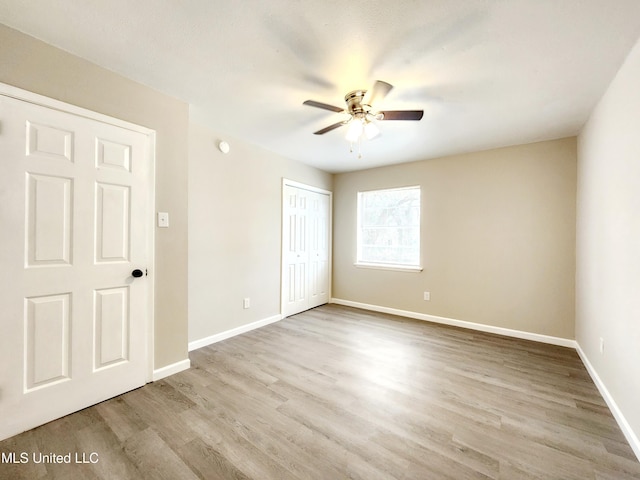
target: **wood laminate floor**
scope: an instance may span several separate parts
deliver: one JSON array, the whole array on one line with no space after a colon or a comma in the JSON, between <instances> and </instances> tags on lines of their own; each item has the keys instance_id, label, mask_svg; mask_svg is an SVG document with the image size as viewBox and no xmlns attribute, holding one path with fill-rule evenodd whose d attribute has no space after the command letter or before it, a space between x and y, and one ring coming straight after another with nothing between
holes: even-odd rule
<instances>
[{"instance_id":1,"label":"wood laminate floor","mask_svg":"<svg viewBox=\"0 0 640 480\"><path fill-rule=\"evenodd\" d=\"M97 453L96 464L0 464L1 479L239 479L263 480L310 479L512 479L613 480L640 479L640 465L574 350L331 305L327 305L190 353L193 368L1 442L0 452L83 454Z\"/></svg>"}]
</instances>

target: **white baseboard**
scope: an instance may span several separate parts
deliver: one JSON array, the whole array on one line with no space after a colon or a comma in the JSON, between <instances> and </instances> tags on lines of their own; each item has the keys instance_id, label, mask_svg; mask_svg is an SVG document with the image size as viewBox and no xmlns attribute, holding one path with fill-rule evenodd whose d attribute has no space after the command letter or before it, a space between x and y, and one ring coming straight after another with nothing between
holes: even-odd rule
<instances>
[{"instance_id":1,"label":"white baseboard","mask_svg":"<svg viewBox=\"0 0 640 480\"><path fill-rule=\"evenodd\" d=\"M190 359L187 359L162 367L153 371L152 381L157 381L168 376L181 372L190 368Z\"/></svg>"},{"instance_id":2,"label":"white baseboard","mask_svg":"<svg viewBox=\"0 0 640 480\"><path fill-rule=\"evenodd\" d=\"M437 316L421 313L350 301L336 298L332 298L331 303L400 316L431 322L480 331L506 336L572 348L576 348L576 344L575 340L551 336L494 326Z\"/></svg>"},{"instance_id":3,"label":"white baseboard","mask_svg":"<svg viewBox=\"0 0 640 480\"><path fill-rule=\"evenodd\" d=\"M602 381L591 363L579 344L576 344L576 350L592 379L608 406L622 431L639 461L640 461L640 440L638 436L632 429L610 393Z\"/></svg>"},{"instance_id":4,"label":"white baseboard","mask_svg":"<svg viewBox=\"0 0 640 480\"><path fill-rule=\"evenodd\" d=\"M188 351L192 351L218 342L267 325L279 321L284 317L279 314L260 320L238 327L210 336L197 340L188 343Z\"/></svg>"}]
</instances>

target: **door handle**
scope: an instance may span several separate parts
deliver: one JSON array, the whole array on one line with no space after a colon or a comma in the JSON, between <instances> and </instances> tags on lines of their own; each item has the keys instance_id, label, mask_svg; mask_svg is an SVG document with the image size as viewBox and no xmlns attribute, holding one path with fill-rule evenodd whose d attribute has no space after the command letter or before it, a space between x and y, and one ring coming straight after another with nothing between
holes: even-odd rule
<instances>
[{"instance_id":1,"label":"door handle","mask_svg":"<svg viewBox=\"0 0 640 480\"><path fill-rule=\"evenodd\" d=\"M144 272L143 271L139 269L136 269L132 271L131 275L136 278L142 277L144 274Z\"/></svg>"}]
</instances>

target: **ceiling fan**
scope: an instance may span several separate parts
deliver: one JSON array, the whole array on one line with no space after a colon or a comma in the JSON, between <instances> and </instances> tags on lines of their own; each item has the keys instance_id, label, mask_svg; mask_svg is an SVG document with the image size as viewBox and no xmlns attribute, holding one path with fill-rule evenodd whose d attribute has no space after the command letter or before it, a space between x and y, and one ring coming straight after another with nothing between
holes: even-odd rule
<instances>
[{"instance_id":1,"label":"ceiling fan","mask_svg":"<svg viewBox=\"0 0 640 480\"><path fill-rule=\"evenodd\" d=\"M345 125L349 125L346 139L353 143L361 138L363 134L369 139L373 138L380 133L372 120L403 120L420 121L423 116L423 110L393 110L377 111L373 109L372 105L386 96L394 86L386 82L378 80L370 91L364 90L355 90L345 95L346 108L339 107L312 100L306 100L302 104L335 112L350 115L347 119L336 123L315 132L316 135L321 135Z\"/></svg>"}]
</instances>

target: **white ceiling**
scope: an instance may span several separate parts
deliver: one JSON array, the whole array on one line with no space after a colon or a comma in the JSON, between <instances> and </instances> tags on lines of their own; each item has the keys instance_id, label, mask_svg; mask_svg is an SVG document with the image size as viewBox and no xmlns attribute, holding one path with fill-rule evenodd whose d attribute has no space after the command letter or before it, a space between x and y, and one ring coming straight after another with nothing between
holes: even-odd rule
<instances>
[{"instance_id":1,"label":"white ceiling","mask_svg":"<svg viewBox=\"0 0 640 480\"><path fill-rule=\"evenodd\" d=\"M331 172L347 171L568 136L576 134L640 35L640 1L636 0L266 0L116 0L102 1L68 0L48 1L0 0L0 22L191 104L192 118L222 133ZM349 153L345 126L319 137L311 133L345 118L340 114L301 105L307 98L342 107L346 92L370 87L378 78L396 86L377 109L425 109L421 122L379 122L382 137L362 144L363 159Z\"/></svg>"}]
</instances>

